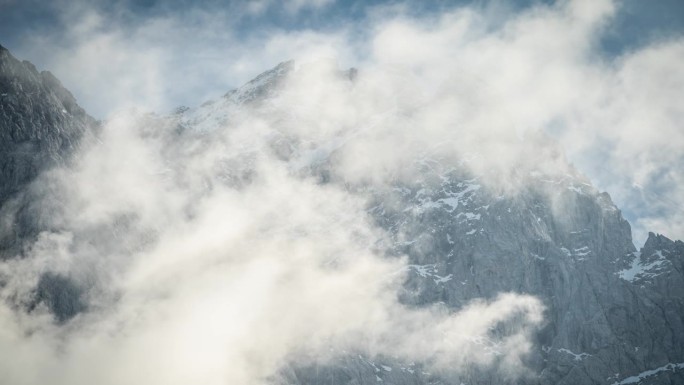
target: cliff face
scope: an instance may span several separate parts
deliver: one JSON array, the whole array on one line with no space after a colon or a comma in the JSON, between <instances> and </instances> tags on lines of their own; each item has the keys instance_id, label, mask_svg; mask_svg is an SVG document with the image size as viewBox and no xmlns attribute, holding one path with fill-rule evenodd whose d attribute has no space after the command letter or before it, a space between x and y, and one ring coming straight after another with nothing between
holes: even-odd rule
<instances>
[{"instance_id":1,"label":"cliff face","mask_svg":"<svg viewBox=\"0 0 684 385\"><path fill-rule=\"evenodd\" d=\"M21 62L12 56L6 48L0 46L0 208L4 222L0 225L0 258L6 258L20 253L20 242L35 235L40 213L28 213L26 208L28 190L27 186L42 172L52 167L65 164L78 145L84 134L96 127L96 121L81 108L73 97L49 71L38 72L33 64L26 61Z\"/></svg>"},{"instance_id":2,"label":"cliff face","mask_svg":"<svg viewBox=\"0 0 684 385\"><path fill-rule=\"evenodd\" d=\"M294 384L472 384L532 383L537 384L659 384L684 383L684 244L653 233L639 253L633 246L629 225L606 193L599 192L572 167L550 174L530 169L517 175L517 189L501 189L491 183L492 175L480 175L452 161L426 155L412 161L414 180L395 180L381 187L345 181L336 173L335 152L342 145L325 143L312 144L274 131L271 151L277 160L289 163L291 171L317 177L321 183L338 183L368 201L367 214L387 235L387 257L409 256L408 277L399 296L406 306L419 307L441 304L456 311L475 298L492 298L502 292L527 293L538 297L546 304L545 322L525 363L533 373L522 378L509 378L506 374L469 367L457 374L431 373L420 363L401 362L391 357L369 357L349 353L322 368L288 364L272 382ZM0 48L0 201L3 218L0 247L5 257L19 254L19 245L41 231L41 213L27 207L32 198L30 184L42 171L67 163L85 134L97 125L49 72L38 73L30 63L18 61ZM217 101L192 110L182 109L170 117L146 118L145 128L159 127L174 145L167 145L169 168L184 168L178 152L187 150L179 140L192 140L227 124L246 103L250 108L273 96L276 88L293 69L292 63L284 63ZM36 302L44 302L60 322L67 322L74 314L88 310L77 287L61 275L45 274L37 286ZM238 190L254 175L249 158L227 156L220 182ZM498 355L496 338L509 333L504 324L487 335L472 339L487 354ZM354 80L357 71L340 74Z\"/></svg>"},{"instance_id":3,"label":"cliff face","mask_svg":"<svg viewBox=\"0 0 684 385\"><path fill-rule=\"evenodd\" d=\"M509 291L532 294L542 299L547 307L546 324L539 334L535 353L528 364L540 374L537 379L524 379L524 383L561 384L595 384L619 382L637 373L684 361L682 316L684 309L681 242L676 243L652 234L640 254L635 252L629 226L607 194L598 192L578 176L551 177L543 175L527 175L524 190L510 197L492 193L473 176L463 177L452 171L436 174L430 170L441 169L433 165L422 175L441 182L434 184L424 181L413 185L396 187L389 198L382 195L371 212L394 234L397 249L410 256L413 270L407 285L406 301L418 306L441 301L456 310L474 298L490 298L501 292ZM662 383L682 380L682 372L664 371L647 380ZM473 373L456 379L467 383L480 383L483 373ZM503 383L505 379L492 377L490 383ZM385 202L399 202L390 208Z\"/></svg>"},{"instance_id":4,"label":"cliff face","mask_svg":"<svg viewBox=\"0 0 684 385\"><path fill-rule=\"evenodd\" d=\"M500 384L505 383L568 384L670 384L684 381L683 319L684 305L683 244L652 233L640 253L634 250L629 225L606 193L599 193L577 174L558 177L536 174L525 176L525 189L508 196L492 191L474 175L441 165L437 160L423 160L415 165L422 171L423 179L409 184L398 184L383 192L375 192L369 212L392 236L395 253L408 255L410 274L401 297L405 303L418 307L441 303L455 310L478 298L492 298L502 291L533 294L544 301L546 324L537 336L536 346L527 363L535 375L520 379L508 379L505 374L471 368L457 376L442 376L390 359L350 358L331 368L296 368L288 373L284 382L307 383L373 383L380 381L399 384L456 383ZM497 340L506 330L495 330L488 336L474 342L497 355Z\"/></svg>"}]
</instances>

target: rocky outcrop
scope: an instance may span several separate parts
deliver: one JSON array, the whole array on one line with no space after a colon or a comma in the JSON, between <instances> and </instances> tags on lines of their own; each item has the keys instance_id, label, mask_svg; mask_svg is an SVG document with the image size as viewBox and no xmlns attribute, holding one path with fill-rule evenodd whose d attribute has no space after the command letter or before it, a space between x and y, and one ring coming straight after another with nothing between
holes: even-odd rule
<instances>
[{"instance_id":1,"label":"rocky outcrop","mask_svg":"<svg viewBox=\"0 0 684 385\"><path fill-rule=\"evenodd\" d=\"M21 253L21 242L34 237L41 217L41 212L31 212L27 204L30 192L27 187L42 172L52 167L66 163L85 133L95 128L98 123L80 107L70 92L64 88L56 77L47 71L38 72L33 64L27 61L20 61L13 57L5 47L0 46L0 212L2 220L0 224L0 258L12 257Z\"/></svg>"},{"instance_id":2,"label":"rocky outcrop","mask_svg":"<svg viewBox=\"0 0 684 385\"><path fill-rule=\"evenodd\" d=\"M510 196L493 193L474 176L464 176L452 171L434 175L435 166L424 169L425 180L412 185L394 187L391 197L379 196L372 211L381 223L394 234L397 250L410 256L413 270L406 285L405 300L417 306L440 301L456 310L474 298L490 298L503 290L531 294L543 299L547 307L547 324L539 334L537 350L528 363L540 376L536 379L525 379L523 383L560 384L594 384L611 383L641 372L668 364L684 362L684 353L681 349L684 310L681 262L681 245L653 235L645 245L639 261L646 271L627 281L624 272L635 253L629 225L605 193L600 193L579 177L551 177L547 175L530 175L524 183L525 189ZM683 374L671 371L662 373L664 383ZM482 378L466 376L456 379L468 383L482 383ZM506 383L505 379L493 377L488 383ZM385 202L399 202L390 208Z\"/></svg>"},{"instance_id":3,"label":"rocky outcrop","mask_svg":"<svg viewBox=\"0 0 684 385\"><path fill-rule=\"evenodd\" d=\"M630 227L607 194L598 192L579 175L557 177L533 173L525 177L524 190L504 195L488 186L476 175L440 165L439 160L423 160L415 164L423 177L413 183L396 184L385 191L373 190L369 212L391 235L395 254L410 257L409 275L400 298L408 305L420 307L440 303L456 311L475 298L492 298L501 292L515 292L535 295L543 300L547 308L545 325L537 336L536 347L526 363L534 375L511 379L504 374L469 367L456 376L434 373L385 357L350 357L326 368L291 368L281 382L302 384L323 383L374 384L380 382L396 384L499 384L510 383L533 384L660 384L681 383L684 379L683 323L684 315L684 244L652 233L639 254L632 244ZM474 341L497 355L497 330Z\"/></svg>"}]
</instances>

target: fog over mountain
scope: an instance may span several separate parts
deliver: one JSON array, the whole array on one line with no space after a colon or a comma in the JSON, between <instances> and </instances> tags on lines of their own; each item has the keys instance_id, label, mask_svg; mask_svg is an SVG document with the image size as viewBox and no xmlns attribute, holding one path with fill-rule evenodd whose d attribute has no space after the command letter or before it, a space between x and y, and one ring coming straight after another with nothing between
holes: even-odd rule
<instances>
[{"instance_id":1,"label":"fog over mountain","mask_svg":"<svg viewBox=\"0 0 684 385\"><path fill-rule=\"evenodd\" d=\"M99 120L90 116L56 77L0 47L0 382L10 384L613 384L684 384L684 243L673 240L684 235L683 193L684 135L682 118L684 40L678 35L656 39L611 57L600 49L601 40L620 13L620 2L579 0L509 9L501 5L445 7L412 13L409 2L367 8L364 28L346 24L292 31L270 27L257 34L218 36L222 14L195 7L185 16L167 13L138 22L120 2L108 9L77 3L60 11L63 42L42 34L30 40L23 53L36 52L79 91L79 102L96 110ZM225 8L245 18L282 11L292 18L338 6L328 1L295 1L278 5L269 2L237 3ZM200 40L234 44L210 67L188 66L196 56L176 60ZM168 108L183 93L197 97L186 107ZM210 91L201 72L220 73ZM229 85L248 74L253 77L237 88ZM198 43L207 55L221 51ZM622 203L632 223L623 218Z\"/></svg>"}]
</instances>

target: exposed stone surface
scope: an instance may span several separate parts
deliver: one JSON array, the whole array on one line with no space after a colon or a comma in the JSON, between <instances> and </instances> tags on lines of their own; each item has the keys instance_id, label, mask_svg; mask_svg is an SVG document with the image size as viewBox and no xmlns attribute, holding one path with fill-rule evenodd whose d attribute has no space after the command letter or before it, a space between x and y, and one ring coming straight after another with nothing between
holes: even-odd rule
<instances>
[{"instance_id":1,"label":"exposed stone surface","mask_svg":"<svg viewBox=\"0 0 684 385\"><path fill-rule=\"evenodd\" d=\"M66 322L77 314L85 310L85 305L81 297L82 290L78 287L68 278L55 273L47 272L39 280L32 303L29 304L29 310L33 310L38 306L42 305L46 306L51 313L53 313L57 321L61 323Z\"/></svg>"},{"instance_id":2,"label":"exposed stone surface","mask_svg":"<svg viewBox=\"0 0 684 385\"><path fill-rule=\"evenodd\" d=\"M531 174L522 184L525 190L506 196L493 191L478 180L477 176L441 166L438 161L430 160L429 168L423 160L415 164L424 177L410 184L398 184L385 191L372 191L373 199L369 211L381 226L391 232L396 254L409 255L410 273L401 299L406 303L417 307L441 302L455 311L475 298L493 298L497 293L510 291L535 295L542 299L547 307L545 327L538 333L537 345L526 363L537 376L509 380L504 375L471 368L454 377L401 370L407 365L386 358L373 364L363 359L340 362L338 366L322 369L293 370L284 383L328 383L332 377L343 383L373 384L381 380L394 384L474 383L481 384L519 383L554 384L607 384L618 383L660 367L666 368L632 383L680 384L684 375L678 364L683 362L684 270L684 244L651 233L640 254L635 252L629 226L606 193L599 193L578 175L561 177ZM394 369L392 374L374 370L378 364ZM491 342L490 348L496 353L496 344Z\"/></svg>"},{"instance_id":3,"label":"exposed stone surface","mask_svg":"<svg viewBox=\"0 0 684 385\"><path fill-rule=\"evenodd\" d=\"M26 188L41 172L67 161L86 131L91 130L96 126L96 121L81 108L73 97L49 71L38 72L31 62L16 60L5 47L0 46L0 210L2 221L0 225L0 258L11 257L21 252L20 240L25 240L35 236L42 213L38 212L29 213L28 203L30 191Z\"/></svg>"},{"instance_id":4,"label":"exposed stone surface","mask_svg":"<svg viewBox=\"0 0 684 385\"><path fill-rule=\"evenodd\" d=\"M504 290L531 294L543 299L548 309L546 314L547 324L539 334L537 352L530 357L529 365L541 374L537 380L525 379L523 383L563 384L606 383L670 363L684 362L682 317L684 313L681 241L676 243L652 234L641 253L650 257L642 260L643 265L654 266L653 257L661 261L639 280L629 283L619 275L634 255L629 225L605 193L599 193L580 179L569 178L556 180L543 176L532 176L524 183L526 190L510 197L494 195L474 177L463 177L452 171L432 177L426 168L426 179L440 180L436 185L426 181L393 189L392 197L381 196L377 200L380 206L373 208L375 215L395 236L399 250L410 256L414 271L407 283L406 300L418 306L440 301L456 310L472 299L482 297L489 298ZM468 383L481 383L481 378L466 376L457 380ZM663 372L664 377L680 378L681 373ZM504 379L494 379L490 383L503 383ZM383 202L396 202L393 208Z\"/></svg>"}]
</instances>

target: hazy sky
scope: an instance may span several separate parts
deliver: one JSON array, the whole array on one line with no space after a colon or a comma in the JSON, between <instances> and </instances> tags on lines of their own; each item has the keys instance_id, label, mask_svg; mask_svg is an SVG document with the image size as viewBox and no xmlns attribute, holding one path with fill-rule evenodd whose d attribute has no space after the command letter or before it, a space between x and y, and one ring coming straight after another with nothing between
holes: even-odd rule
<instances>
[{"instance_id":1,"label":"hazy sky","mask_svg":"<svg viewBox=\"0 0 684 385\"><path fill-rule=\"evenodd\" d=\"M0 43L10 49L12 53L56 74L90 114L102 119L118 109L131 106L165 113L180 105L196 106L240 85L283 60L296 59L300 62L332 57L342 67L370 68L377 65L378 38L391 21L404 20L428 30L438 27L441 16L460 8L477 15L470 28L470 42L485 43L489 38L503 41L498 67L488 73L475 69L473 74L487 84L496 81L500 69L512 75L521 68L508 65L507 60L533 53L534 46L506 44L507 28L522 14L533 15L568 2L530 1L338 1L332 0L184 1L70 1L0 0ZM643 241L649 229L676 238L684 237L682 170L681 111L675 102L682 94L677 84L682 75L679 55L684 27L684 2L677 0L642 1L628 0L610 2L613 7L567 55L573 62L557 62L552 39L562 40L573 34L572 30L543 32L551 59L547 68L559 70L556 77L531 80L552 86L568 83L561 67L584 72L577 75L588 83L576 83L573 90L556 87L557 92L579 93L584 86L587 97L611 89L590 109L579 109L583 129L577 129L577 115L570 117L571 104L547 121L538 118L543 129L560 138L571 161L601 189L608 191L633 225L637 246ZM457 61L460 56L436 55L435 48L427 52L419 45L413 54L442 62ZM556 108L530 96L528 104L537 103L538 112ZM602 87L588 80L594 75L601 79ZM600 107L606 99L614 109Z\"/></svg>"},{"instance_id":2,"label":"hazy sky","mask_svg":"<svg viewBox=\"0 0 684 385\"><path fill-rule=\"evenodd\" d=\"M257 74L279 62L300 54L294 46L291 52L277 52L282 56L262 54L251 56L265 60L235 65L235 61L244 59L245 52L236 50L235 44L256 43L248 49L258 51L268 47L259 44L276 34L319 33L335 34L343 31L361 46L365 36L371 34L377 19L394 13L406 16L429 17L459 7L473 7L487 14L492 23L502 23L515 12L537 6L562 2L526 0L496 1L380 1L292 0L284 1L262 0L251 1L185 0L160 1L152 0L85 1L73 0L44 1L36 0L0 0L0 43L10 49L18 57L31 61L39 67L56 73L90 113L101 118L117 106L105 97L94 97L121 80L114 77L102 76L82 83L83 71L74 71L74 63L63 64L64 56L74 54L89 38L107 36L117 38L124 47L110 46L112 39L102 42L99 60L92 63L94 72L99 66L116 67L122 73L145 65L139 56L120 57L121 53L106 50L151 49L163 53L165 72L159 75L164 82L164 97L159 106L167 110L179 105L199 105L205 97L219 95L247 81ZM684 31L684 3L678 0L661 0L654 2L626 0L616 2L619 6L611 21L598 37L600 53L614 57L661 39L679 35ZM358 50L342 64L358 65L368 52Z\"/></svg>"}]
</instances>

